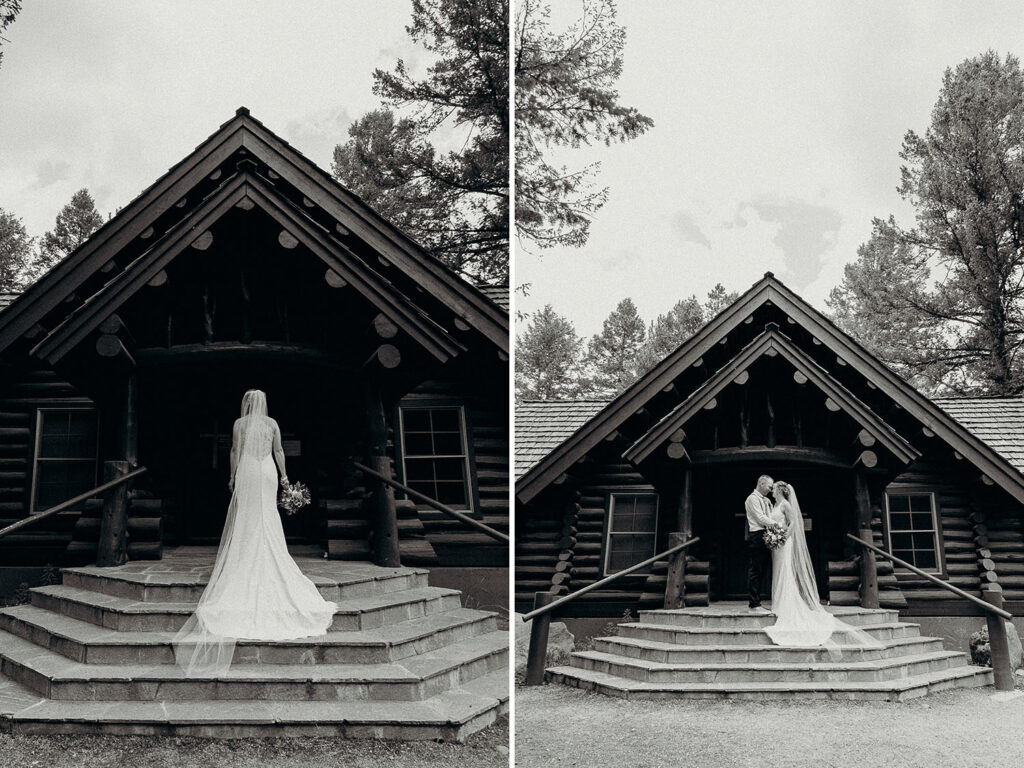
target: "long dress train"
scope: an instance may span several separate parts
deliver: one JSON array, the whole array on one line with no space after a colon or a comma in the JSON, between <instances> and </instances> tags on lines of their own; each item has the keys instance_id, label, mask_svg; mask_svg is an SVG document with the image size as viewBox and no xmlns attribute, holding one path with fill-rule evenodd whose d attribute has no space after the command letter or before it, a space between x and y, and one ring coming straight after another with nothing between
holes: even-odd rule
<instances>
[{"instance_id":1,"label":"long dress train","mask_svg":"<svg viewBox=\"0 0 1024 768\"><path fill-rule=\"evenodd\" d=\"M773 520L786 527L788 534L784 545L772 552L772 612L777 618L774 625L764 628L774 644L785 646L808 647L824 646L836 651L840 645L854 645L878 648L883 647L882 643L865 631L840 620L821 605L818 594L816 580L804 537L802 516L791 485L791 500L777 505L772 512Z\"/></svg>"},{"instance_id":2,"label":"long dress train","mask_svg":"<svg viewBox=\"0 0 1024 768\"><path fill-rule=\"evenodd\" d=\"M272 454L272 440L279 444L280 434L274 423L273 435L243 446L235 476L235 485L213 570L195 611L173 639L176 660L188 676L222 675L230 667L236 639L283 640L324 634L332 623L337 604L323 599L315 585L304 575L288 552L282 524L276 502L278 478Z\"/></svg>"}]
</instances>

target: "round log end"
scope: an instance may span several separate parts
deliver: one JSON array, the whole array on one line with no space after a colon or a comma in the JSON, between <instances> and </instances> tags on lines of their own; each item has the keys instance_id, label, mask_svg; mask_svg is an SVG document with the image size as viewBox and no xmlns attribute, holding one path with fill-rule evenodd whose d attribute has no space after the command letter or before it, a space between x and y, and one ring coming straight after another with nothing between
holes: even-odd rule
<instances>
[{"instance_id":1,"label":"round log end","mask_svg":"<svg viewBox=\"0 0 1024 768\"><path fill-rule=\"evenodd\" d=\"M161 270L149 280L148 285L151 287L159 287L165 285L168 281L168 276L166 270Z\"/></svg>"},{"instance_id":2,"label":"round log end","mask_svg":"<svg viewBox=\"0 0 1024 768\"><path fill-rule=\"evenodd\" d=\"M686 451L684 447L681 443L669 443L667 447L667 454L670 459L679 459L686 456Z\"/></svg>"},{"instance_id":3,"label":"round log end","mask_svg":"<svg viewBox=\"0 0 1024 768\"><path fill-rule=\"evenodd\" d=\"M121 350L122 344L120 340L117 336L110 334L103 334L97 339L96 346L97 353L102 357L111 358L118 356Z\"/></svg>"},{"instance_id":4,"label":"round log end","mask_svg":"<svg viewBox=\"0 0 1024 768\"><path fill-rule=\"evenodd\" d=\"M330 287L339 288L347 286L347 281L332 269L328 269L325 274L325 280Z\"/></svg>"},{"instance_id":5,"label":"round log end","mask_svg":"<svg viewBox=\"0 0 1024 768\"><path fill-rule=\"evenodd\" d=\"M289 250L296 248L299 242L297 238L286 230L282 230L278 236L278 241L281 246Z\"/></svg>"},{"instance_id":6,"label":"round log end","mask_svg":"<svg viewBox=\"0 0 1024 768\"><path fill-rule=\"evenodd\" d=\"M858 458L858 462L864 466L870 468L877 466L878 462L878 458L874 451L868 450L864 450Z\"/></svg>"},{"instance_id":7,"label":"round log end","mask_svg":"<svg viewBox=\"0 0 1024 768\"><path fill-rule=\"evenodd\" d=\"M213 244L213 235L211 231L207 230L200 235L196 240L192 242L191 247L200 251L205 251Z\"/></svg>"},{"instance_id":8,"label":"round log end","mask_svg":"<svg viewBox=\"0 0 1024 768\"><path fill-rule=\"evenodd\" d=\"M793 375L793 379L797 384L802 385L806 384L808 380L807 376L800 371L794 371Z\"/></svg>"},{"instance_id":9,"label":"round log end","mask_svg":"<svg viewBox=\"0 0 1024 768\"><path fill-rule=\"evenodd\" d=\"M827 398L825 402L825 406L828 411L833 412L837 412L840 410L840 406L834 401L830 398Z\"/></svg>"},{"instance_id":10,"label":"round log end","mask_svg":"<svg viewBox=\"0 0 1024 768\"><path fill-rule=\"evenodd\" d=\"M393 338L398 334L398 326L389 318L384 313L378 313L373 320L373 325L376 333L379 337L388 339Z\"/></svg>"},{"instance_id":11,"label":"round log end","mask_svg":"<svg viewBox=\"0 0 1024 768\"><path fill-rule=\"evenodd\" d=\"M460 318L456 317L454 320L454 327L460 331L467 331L470 329L470 325Z\"/></svg>"},{"instance_id":12,"label":"round log end","mask_svg":"<svg viewBox=\"0 0 1024 768\"><path fill-rule=\"evenodd\" d=\"M398 367L401 362L401 354L399 350L396 346L389 344L383 344L375 351L374 356L381 366L388 369L393 369Z\"/></svg>"},{"instance_id":13,"label":"round log end","mask_svg":"<svg viewBox=\"0 0 1024 768\"><path fill-rule=\"evenodd\" d=\"M243 197L236 205L237 208L248 211L255 207L255 202L248 197Z\"/></svg>"}]
</instances>

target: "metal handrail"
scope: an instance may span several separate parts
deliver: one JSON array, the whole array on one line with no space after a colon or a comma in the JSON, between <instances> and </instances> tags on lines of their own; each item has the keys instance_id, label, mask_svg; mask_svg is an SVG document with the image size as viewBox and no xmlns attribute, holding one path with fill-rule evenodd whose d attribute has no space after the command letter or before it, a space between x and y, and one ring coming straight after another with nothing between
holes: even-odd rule
<instances>
[{"instance_id":1,"label":"metal handrail","mask_svg":"<svg viewBox=\"0 0 1024 768\"><path fill-rule=\"evenodd\" d=\"M105 483L55 506L41 513L20 520L0 530L0 537L57 514L80 502L100 494L122 483L132 479L148 471L146 467L140 467L135 470Z\"/></svg>"},{"instance_id":2,"label":"metal handrail","mask_svg":"<svg viewBox=\"0 0 1024 768\"><path fill-rule=\"evenodd\" d=\"M691 539L619 572L610 575L581 589L564 596L546 605L536 609L522 616L523 622L528 621L536 617L550 612L558 607L574 600L587 593L605 585L683 550L700 540L698 536Z\"/></svg>"},{"instance_id":3,"label":"metal handrail","mask_svg":"<svg viewBox=\"0 0 1024 768\"><path fill-rule=\"evenodd\" d=\"M356 461L352 461L352 465L361 471L397 489L431 507L460 521L469 526L477 529L489 536L506 544L510 542L509 536L493 528L447 506L438 501L419 492Z\"/></svg>"},{"instance_id":4,"label":"metal handrail","mask_svg":"<svg viewBox=\"0 0 1024 768\"><path fill-rule=\"evenodd\" d=\"M1002 609L974 596L967 592L924 571L872 544L867 542L852 534L846 533L847 538L865 547L941 587L977 605L987 611L1008 620L1013 620L1012 614Z\"/></svg>"}]
</instances>

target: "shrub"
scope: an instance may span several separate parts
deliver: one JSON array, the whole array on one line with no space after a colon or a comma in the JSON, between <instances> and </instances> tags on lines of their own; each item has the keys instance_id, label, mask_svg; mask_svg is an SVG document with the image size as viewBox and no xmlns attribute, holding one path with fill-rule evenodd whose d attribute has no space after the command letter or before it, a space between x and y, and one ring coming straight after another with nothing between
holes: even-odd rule
<instances>
[{"instance_id":1,"label":"shrub","mask_svg":"<svg viewBox=\"0 0 1024 768\"><path fill-rule=\"evenodd\" d=\"M974 633L970 637L969 644L972 663L981 666L991 666L991 653L990 640L987 625L980 630Z\"/></svg>"}]
</instances>

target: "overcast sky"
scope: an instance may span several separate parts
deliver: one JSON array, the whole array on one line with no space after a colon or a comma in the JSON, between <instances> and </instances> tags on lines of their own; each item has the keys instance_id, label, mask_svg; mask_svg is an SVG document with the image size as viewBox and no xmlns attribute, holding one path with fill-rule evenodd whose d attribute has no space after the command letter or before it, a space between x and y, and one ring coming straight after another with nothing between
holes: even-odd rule
<instances>
[{"instance_id":1,"label":"overcast sky","mask_svg":"<svg viewBox=\"0 0 1024 768\"><path fill-rule=\"evenodd\" d=\"M104 217L129 201L227 121L241 105L319 165L329 171L334 146L346 140L349 123L380 103L371 90L374 67L390 69L399 55L414 63L420 58L403 28L411 20L410 0L302 0L298 2L158 0L30 0L7 31L0 73L0 207L22 218L30 235L38 237L53 227L55 216L76 190L87 186Z\"/></svg>"},{"instance_id":2,"label":"overcast sky","mask_svg":"<svg viewBox=\"0 0 1024 768\"><path fill-rule=\"evenodd\" d=\"M1017 2L647 2L619 2L619 19L627 29L625 70L619 84L622 100L655 119L655 127L640 139L571 156L573 167L598 158L603 164L600 182L610 187L610 198L592 225L589 243L583 248L517 254L516 284L532 283L529 297L518 301L518 309L531 313L549 302L585 336L599 332L603 320L623 297L632 297L646 321L670 309L677 299L696 293L701 298L718 281L731 290L745 291L769 269L818 308L870 232L872 217L893 215L910 224L913 211L899 199L900 145L907 129L924 133L946 68L992 48L1000 54L1024 55L1024 13Z\"/></svg>"}]
</instances>

